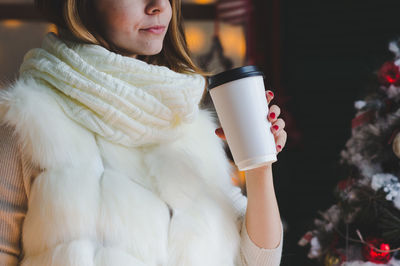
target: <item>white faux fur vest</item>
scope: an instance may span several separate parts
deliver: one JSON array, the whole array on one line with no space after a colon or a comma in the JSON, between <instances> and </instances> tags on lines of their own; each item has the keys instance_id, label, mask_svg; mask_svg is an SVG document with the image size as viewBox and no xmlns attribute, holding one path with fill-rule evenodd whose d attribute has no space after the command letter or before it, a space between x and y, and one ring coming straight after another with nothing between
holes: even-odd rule
<instances>
[{"instance_id":1,"label":"white faux fur vest","mask_svg":"<svg viewBox=\"0 0 400 266\"><path fill-rule=\"evenodd\" d=\"M112 143L86 129L67 117L55 100L34 79L19 80L0 94L0 117L2 122L13 125L24 150L43 171L32 182L22 238L23 256L22 266L93 266L151 266L229 266L240 265L240 238L238 216L227 193L231 188L231 167L223 149L223 142L213 133L217 126L214 114L206 109L201 110L195 121L184 126L185 135L176 141L165 144L131 148Z\"/></svg>"}]
</instances>

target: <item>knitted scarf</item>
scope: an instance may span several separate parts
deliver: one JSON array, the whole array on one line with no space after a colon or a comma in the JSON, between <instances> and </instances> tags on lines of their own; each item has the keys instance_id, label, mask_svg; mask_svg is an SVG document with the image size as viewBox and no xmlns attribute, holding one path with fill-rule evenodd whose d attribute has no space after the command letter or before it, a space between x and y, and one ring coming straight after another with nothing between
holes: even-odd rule
<instances>
[{"instance_id":1,"label":"knitted scarf","mask_svg":"<svg viewBox=\"0 0 400 266\"><path fill-rule=\"evenodd\" d=\"M45 87L53 95L64 111L69 117L88 129L112 142L131 147L164 142L174 140L181 135L181 124L193 122L198 113L199 105L205 86L205 79L199 74L184 74L175 72L164 66L152 65L137 59L116 54L99 45L78 43L61 39L53 33L48 33L44 39L41 48L35 48L27 52L20 68L20 78L33 77Z\"/></svg>"}]
</instances>

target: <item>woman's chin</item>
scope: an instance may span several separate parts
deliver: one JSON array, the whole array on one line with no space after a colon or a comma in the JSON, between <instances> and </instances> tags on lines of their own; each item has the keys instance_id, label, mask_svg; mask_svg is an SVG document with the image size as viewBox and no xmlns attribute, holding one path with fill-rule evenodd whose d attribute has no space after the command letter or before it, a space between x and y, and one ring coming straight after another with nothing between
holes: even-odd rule
<instances>
[{"instance_id":1,"label":"woman's chin","mask_svg":"<svg viewBox=\"0 0 400 266\"><path fill-rule=\"evenodd\" d=\"M126 54L126 56L134 58L137 58L137 56L150 56L159 54L161 52L162 48L157 49L144 51L136 52L135 53L133 52L129 54Z\"/></svg>"},{"instance_id":2,"label":"woman's chin","mask_svg":"<svg viewBox=\"0 0 400 266\"><path fill-rule=\"evenodd\" d=\"M141 53L140 54L149 56L151 55L155 55L160 53L162 49L162 46L157 46L159 47L153 47L155 48L148 49L145 51L144 51Z\"/></svg>"},{"instance_id":3,"label":"woman's chin","mask_svg":"<svg viewBox=\"0 0 400 266\"><path fill-rule=\"evenodd\" d=\"M124 47L119 46L118 49L119 51L117 52L124 56L135 58L137 58L138 55L148 56L155 55L160 53L162 49L162 43L161 45L157 44L155 44L140 50L139 51L136 49L131 49L128 47L122 48Z\"/></svg>"}]
</instances>

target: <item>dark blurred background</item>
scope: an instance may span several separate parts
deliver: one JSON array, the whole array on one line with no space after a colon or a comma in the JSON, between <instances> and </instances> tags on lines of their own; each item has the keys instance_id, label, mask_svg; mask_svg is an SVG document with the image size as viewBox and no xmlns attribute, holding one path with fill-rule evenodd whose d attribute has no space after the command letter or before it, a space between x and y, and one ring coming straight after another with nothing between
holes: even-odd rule
<instances>
[{"instance_id":1,"label":"dark blurred background","mask_svg":"<svg viewBox=\"0 0 400 266\"><path fill-rule=\"evenodd\" d=\"M288 99L283 100L285 109L293 116L296 126L293 130L301 136L297 139L290 139L286 150L279 155L279 161L275 166L275 183L282 216L288 222L288 230L285 238L282 265L317 265L316 263L306 259L308 248L297 247L297 242L307 230L312 228L313 219L318 217L318 210L324 210L334 203L333 190L338 181L347 177L348 173L339 165L339 155L351 133L351 120L355 114L354 101L359 99L365 94L368 87L375 84L375 73L386 60L392 59L392 55L388 50L388 42L400 37L400 23L398 23L400 8L400 1L394 0L335 1L287 0L280 1L281 70L279 80L275 81Z\"/></svg>"},{"instance_id":2,"label":"dark blurred background","mask_svg":"<svg viewBox=\"0 0 400 266\"><path fill-rule=\"evenodd\" d=\"M226 57L232 59L232 67L250 63L260 65L267 76L266 85L277 94L274 102L282 108L282 115L286 122L289 136L287 145L274 166L274 180L282 217L287 225L284 239L282 265L299 266L312 266L318 263L307 259L308 247L299 247L296 242L313 226L313 219L318 217L318 210L325 210L334 202L333 191L338 181L347 177L347 173L339 164L340 153L351 133L351 120L354 115L354 101L361 98L375 78L375 71L387 60L392 58L388 50L388 42L400 37L400 0L342 0L338 1L296 0L252 0L253 11L249 23L227 21L220 24L219 35ZM13 79L24 54L30 48L39 46L43 35L49 31L57 31L54 26L42 20L32 9L32 0L0 0L0 78L4 85ZM196 58L213 51L212 40L217 12L214 0L185 0L183 12L186 22L187 39L191 50ZM206 62L209 70L217 72L223 69L217 56Z\"/></svg>"}]
</instances>

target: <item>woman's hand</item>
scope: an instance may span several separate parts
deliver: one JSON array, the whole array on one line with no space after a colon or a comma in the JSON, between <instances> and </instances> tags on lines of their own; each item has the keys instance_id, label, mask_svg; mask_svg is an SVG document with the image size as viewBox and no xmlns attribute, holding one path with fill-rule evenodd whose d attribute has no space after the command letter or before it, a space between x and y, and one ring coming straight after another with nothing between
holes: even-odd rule
<instances>
[{"instance_id":1,"label":"woman's hand","mask_svg":"<svg viewBox=\"0 0 400 266\"><path fill-rule=\"evenodd\" d=\"M278 118L281 112L280 108L276 105L272 105L271 107L270 105L269 112L267 118L271 123L271 130L275 138L277 152L279 153L284 147L286 143L287 138L287 134L285 130L284 131L285 125L284 119ZM222 128L217 128L215 131L216 135L221 138L221 139L226 140L226 138ZM268 105L274 97L274 93L271 91L267 90L266 94L267 99Z\"/></svg>"},{"instance_id":2,"label":"woman's hand","mask_svg":"<svg viewBox=\"0 0 400 266\"><path fill-rule=\"evenodd\" d=\"M271 164L245 171L246 178L247 204L245 224L249 237L257 246L267 249L273 249L279 246L282 235L282 229L280 215L274 189L272 169ZM275 138L277 153L281 151L286 144L287 134L285 130L285 122L279 117L281 110L277 105L270 106L267 118L271 123L271 130ZM215 132L221 139L226 140L224 133L222 128L217 128ZM273 92L268 90L266 94L268 105L274 97Z\"/></svg>"}]
</instances>

